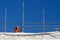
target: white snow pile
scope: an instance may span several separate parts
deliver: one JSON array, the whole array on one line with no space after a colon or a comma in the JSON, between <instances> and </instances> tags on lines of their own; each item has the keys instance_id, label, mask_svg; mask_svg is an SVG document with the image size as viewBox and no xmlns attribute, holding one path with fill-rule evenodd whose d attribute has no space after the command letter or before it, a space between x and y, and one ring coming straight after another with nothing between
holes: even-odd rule
<instances>
[{"instance_id":1,"label":"white snow pile","mask_svg":"<svg viewBox=\"0 0 60 40\"><path fill-rule=\"evenodd\" d=\"M0 40L60 40L60 32L50 32L49 31L50 35L38 35L26 36L18 36L6 35L4 33L0 33Z\"/></svg>"}]
</instances>

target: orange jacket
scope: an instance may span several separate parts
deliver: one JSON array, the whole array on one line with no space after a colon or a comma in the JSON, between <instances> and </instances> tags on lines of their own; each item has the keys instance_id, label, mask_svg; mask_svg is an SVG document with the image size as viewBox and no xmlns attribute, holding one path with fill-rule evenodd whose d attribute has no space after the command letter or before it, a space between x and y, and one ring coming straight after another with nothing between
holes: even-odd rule
<instances>
[{"instance_id":1,"label":"orange jacket","mask_svg":"<svg viewBox=\"0 0 60 40\"><path fill-rule=\"evenodd\" d=\"M15 30L15 32L20 32L20 28L16 27Z\"/></svg>"}]
</instances>

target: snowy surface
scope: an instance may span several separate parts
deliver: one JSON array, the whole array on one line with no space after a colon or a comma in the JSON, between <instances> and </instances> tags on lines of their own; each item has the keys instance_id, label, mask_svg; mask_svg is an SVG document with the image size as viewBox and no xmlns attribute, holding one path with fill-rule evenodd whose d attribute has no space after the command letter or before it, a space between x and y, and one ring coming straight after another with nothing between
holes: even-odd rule
<instances>
[{"instance_id":1,"label":"snowy surface","mask_svg":"<svg viewBox=\"0 0 60 40\"><path fill-rule=\"evenodd\" d=\"M60 32L50 32L49 31L50 35L39 35L27 36L17 36L5 35L2 33L0 33L0 40L60 40ZM51 37L51 35L52 35L52 36Z\"/></svg>"}]
</instances>

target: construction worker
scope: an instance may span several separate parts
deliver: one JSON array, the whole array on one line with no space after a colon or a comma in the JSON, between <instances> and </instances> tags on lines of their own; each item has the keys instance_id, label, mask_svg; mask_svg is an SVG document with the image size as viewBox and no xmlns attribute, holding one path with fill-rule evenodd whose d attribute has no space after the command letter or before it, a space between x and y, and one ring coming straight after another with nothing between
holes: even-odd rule
<instances>
[{"instance_id":1,"label":"construction worker","mask_svg":"<svg viewBox=\"0 0 60 40\"><path fill-rule=\"evenodd\" d=\"M21 28L20 30L19 26L16 26L15 30L16 34L17 32L21 32Z\"/></svg>"}]
</instances>

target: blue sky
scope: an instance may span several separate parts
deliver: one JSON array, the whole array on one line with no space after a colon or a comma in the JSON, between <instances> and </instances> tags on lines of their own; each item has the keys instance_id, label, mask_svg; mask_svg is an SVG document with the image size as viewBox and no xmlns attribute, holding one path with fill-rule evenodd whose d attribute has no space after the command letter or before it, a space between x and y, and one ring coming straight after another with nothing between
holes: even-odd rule
<instances>
[{"instance_id":1,"label":"blue sky","mask_svg":"<svg viewBox=\"0 0 60 40\"><path fill-rule=\"evenodd\" d=\"M45 13L45 22L60 22L60 0L24 0L24 16L25 14L24 19L25 19L24 22L42 22L42 19L43 9L44 7ZM14 22L12 23L16 22L19 23L17 22L22 22L22 0L0 0L0 22L4 22L4 18L5 14L4 16L5 12L4 14L5 7L7 10L7 23L10 22ZM18 23L20 24L7 24L6 28L7 26L7 32L13 32L16 25L20 26L21 28L22 24ZM33 29L29 28L30 29L26 28L23 30L26 32L41 32L44 30L40 29L36 29L38 28ZM29 24L25 24L25 27L42 27L42 24L31 24L27 23ZM46 28L47 27L51 28L52 26L50 25L56 26L54 25L58 25L59 28L60 24L46 24ZM1 30L0 31L3 32L4 32L4 24L0 24L0 28ZM50 29L48 30L48 29L45 31L53 31ZM47 26L48 25L50 26ZM3 29L2 30L2 28L3 28Z\"/></svg>"}]
</instances>

